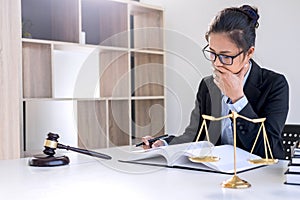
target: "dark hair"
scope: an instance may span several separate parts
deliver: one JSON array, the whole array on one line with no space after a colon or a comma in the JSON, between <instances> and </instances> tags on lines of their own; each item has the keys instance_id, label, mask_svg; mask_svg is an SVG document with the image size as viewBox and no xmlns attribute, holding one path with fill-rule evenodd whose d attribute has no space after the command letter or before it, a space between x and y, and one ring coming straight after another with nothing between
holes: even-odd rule
<instances>
[{"instance_id":1,"label":"dark hair","mask_svg":"<svg viewBox=\"0 0 300 200\"><path fill-rule=\"evenodd\" d=\"M227 33L230 39L240 48L244 50L244 53L248 51L251 46L255 46L255 40L256 36L255 29L259 26L258 22L259 17L257 9L248 5L244 5L240 7L235 7L227 8L223 10L215 17L206 34L206 39L208 42L208 38L211 33Z\"/></svg>"}]
</instances>

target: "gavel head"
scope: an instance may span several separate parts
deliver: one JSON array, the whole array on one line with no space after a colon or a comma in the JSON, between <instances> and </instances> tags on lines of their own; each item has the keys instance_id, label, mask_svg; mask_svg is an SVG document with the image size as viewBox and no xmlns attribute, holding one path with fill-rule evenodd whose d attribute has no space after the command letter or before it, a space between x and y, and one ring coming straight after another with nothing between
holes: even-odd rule
<instances>
[{"instance_id":1,"label":"gavel head","mask_svg":"<svg viewBox=\"0 0 300 200\"><path fill-rule=\"evenodd\" d=\"M55 149L57 148L58 142L59 135L54 133L50 133L52 132L48 133L48 137L46 139L44 143L44 146L45 148L43 152L47 155L52 156L55 154Z\"/></svg>"}]
</instances>

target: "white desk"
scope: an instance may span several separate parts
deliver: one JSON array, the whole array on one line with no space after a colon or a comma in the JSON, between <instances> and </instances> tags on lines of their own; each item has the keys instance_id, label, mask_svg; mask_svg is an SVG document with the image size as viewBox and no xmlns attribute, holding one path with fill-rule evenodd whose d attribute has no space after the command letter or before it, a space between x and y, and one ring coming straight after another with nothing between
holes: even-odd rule
<instances>
[{"instance_id":1,"label":"white desk","mask_svg":"<svg viewBox=\"0 0 300 200\"><path fill-rule=\"evenodd\" d=\"M287 161L281 161L275 165L269 166L238 174L239 177L251 183L252 187L245 189L225 189L221 187L221 183L232 176L226 175L187 170L121 163L117 161L120 158L124 158L125 152L124 150L129 148L122 148L116 148L106 149L101 152L114 156L112 160L103 160L71 152L59 151L70 157L70 164L66 166L56 167L32 167L28 166L28 158L13 160L6 160L0 161L0 198L12 200L15 199L47 200L74 199L141 199L146 200L161 199L165 200L170 199L178 200L185 199L214 199L218 200L225 199L257 199L288 200L300 198L300 186L284 185L284 173L287 168Z\"/></svg>"}]
</instances>

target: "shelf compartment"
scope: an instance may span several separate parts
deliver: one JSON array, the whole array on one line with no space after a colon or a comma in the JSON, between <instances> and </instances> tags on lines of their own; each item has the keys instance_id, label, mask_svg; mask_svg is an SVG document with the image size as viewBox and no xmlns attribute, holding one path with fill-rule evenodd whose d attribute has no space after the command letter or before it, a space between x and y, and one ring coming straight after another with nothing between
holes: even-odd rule
<instances>
[{"instance_id":1,"label":"shelf compartment","mask_svg":"<svg viewBox=\"0 0 300 200\"><path fill-rule=\"evenodd\" d=\"M27 156L31 156L37 153L41 154L44 149L43 145L48 133L51 132L59 134L60 138L58 139L60 143L65 144L72 146L77 146L77 132L75 124L76 118L76 101L61 101L45 100L43 101L35 101L23 102L25 120L24 124L25 138L25 151Z\"/></svg>"},{"instance_id":2,"label":"shelf compartment","mask_svg":"<svg viewBox=\"0 0 300 200\"><path fill-rule=\"evenodd\" d=\"M158 54L140 53L135 52L131 53L132 69L132 79L131 92L132 96L164 96L164 86L165 88L164 79L164 59L163 55Z\"/></svg>"},{"instance_id":3,"label":"shelf compartment","mask_svg":"<svg viewBox=\"0 0 300 200\"><path fill-rule=\"evenodd\" d=\"M163 10L159 10L141 6L137 5L130 5L130 18L131 40L131 48L163 51L164 47L163 36L164 38L163 21Z\"/></svg>"},{"instance_id":4,"label":"shelf compartment","mask_svg":"<svg viewBox=\"0 0 300 200\"><path fill-rule=\"evenodd\" d=\"M82 31L85 32L86 38L85 37L86 44L91 44L105 46L109 46L124 47L128 48L128 13L127 4L119 2L103 0L84 0L81 5L82 11Z\"/></svg>"},{"instance_id":5,"label":"shelf compartment","mask_svg":"<svg viewBox=\"0 0 300 200\"><path fill-rule=\"evenodd\" d=\"M100 97L129 97L129 80L130 76L129 69L129 55L127 51L116 51L104 50L100 52L100 67Z\"/></svg>"},{"instance_id":6,"label":"shelf compartment","mask_svg":"<svg viewBox=\"0 0 300 200\"><path fill-rule=\"evenodd\" d=\"M130 118L129 101L127 100L110 100L109 102L108 100L109 113L108 118L109 128L109 147L118 146L129 145L130 143L129 141L131 137L130 124Z\"/></svg>"},{"instance_id":7,"label":"shelf compartment","mask_svg":"<svg viewBox=\"0 0 300 200\"><path fill-rule=\"evenodd\" d=\"M52 74L51 69L52 63L51 54L52 48L51 44L41 44L37 43L23 42L22 45L23 57L22 55L23 69L23 98L48 98L52 97Z\"/></svg>"},{"instance_id":8,"label":"shelf compartment","mask_svg":"<svg viewBox=\"0 0 300 200\"><path fill-rule=\"evenodd\" d=\"M93 47L85 47L81 45L72 44L66 45L61 45L55 44L53 51L53 98L100 98L99 89L99 48Z\"/></svg>"},{"instance_id":9,"label":"shelf compartment","mask_svg":"<svg viewBox=\"0 0 300 200\"><path fill-rule=\"evenodd\" d=\"M107 139L108 139L106 131L106 101L77 101L78 124L78 146L82 148L90 149L107 148Z\"/></svg>"},{"instance_id":10,"label":"shelf compartment","mask_svg":"<svg viewBox=\"0 0 300 200\"><path fill-rule=\"evenodd\" d=\"M79 41L79 0L50 0L52 1L44 0L22 0L22 19L23 31L32 34L26 37L37 39L41 39L48 40L69 42L78 43Z\"/></svg>"},{"instance_id":11,"label":"shelf compartment","mask_svg":"<svg viewBox=\"0 0 300 200\"><path fill-rule=\"evenodd\" d=\"M164 115L165 111L164 100L156 99L147 99L149 100L143 99L145 100L133 100L132 103L132 119L133 123L132 128L132 134L134 138L139 140L140 139L145 136L149 135L150 136L156 137L156 136L164 134L165 130L165 123L164 119L165 119Z\"/></svg>"}]
</instances>

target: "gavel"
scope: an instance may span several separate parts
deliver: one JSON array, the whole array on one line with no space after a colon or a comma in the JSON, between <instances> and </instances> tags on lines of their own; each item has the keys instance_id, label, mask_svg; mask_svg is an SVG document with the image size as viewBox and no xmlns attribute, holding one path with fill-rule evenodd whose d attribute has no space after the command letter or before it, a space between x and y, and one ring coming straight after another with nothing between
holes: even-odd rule
<instances>
[{"instance_id":1,"label":"gavel","mask_svg":"<svg viewBox=\"0 0 300 200\"><path fill-rule=\"evenodd\" d=\"M52 156L55 154L55 150L56 148L60 149L64 149L73 151L91 156L106 159L112 159L111 156L109 156L105 154L100 153L84 149L77 148L68 146L58 143L59 134L51 133L52 132L48 133L48 137L45 141L44 146L45 148L43 152L47 155Z\"/></svg>"},{"instance_id":2,"label":"gavel","mask_svg":"<svg viewBox=\"0 0 300 200\"><path fill-rule=\"evenodd\" d=\"M44 144L45 150L44 148L43 153L46 155L39 155L35 156L35 158L29 160L29 165L32 166L57 166L64 165L69 163L69 158L66 156L55 157L55 150L57 149L61 149L70 150L78 153L85 154L91 156L109 160L113 158L112 157L108 155L97 152L84 149L82 149L65 145L58 143L58 141L59 135L54 133L49 132Z\"/></svg>"}]
</instances>

